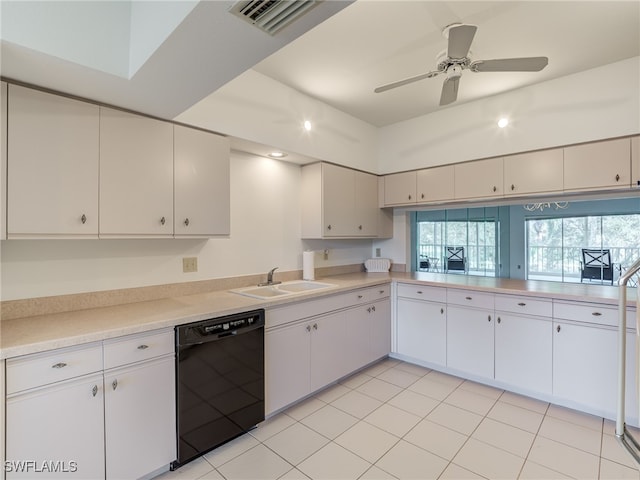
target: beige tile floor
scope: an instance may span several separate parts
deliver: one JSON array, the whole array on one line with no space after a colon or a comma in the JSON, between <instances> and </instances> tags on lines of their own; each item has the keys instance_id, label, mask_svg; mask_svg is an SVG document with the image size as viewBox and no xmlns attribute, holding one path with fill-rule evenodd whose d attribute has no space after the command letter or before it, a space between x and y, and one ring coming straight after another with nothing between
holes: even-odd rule
<instances>
[{"instance_id":1,"label":"beige tile floor","mask_svg":"<svg viewBox=\"0 0 640 480\"><path fill-rule=\"evenodd\" d=\"M262 480L275 479L483 479L640 479L640 474L631 457L618 444L614 436L614 425L611 421L482 385L392 359L385 359L310 398L261 424L255 429L173 472L161 475L156 479L258 479Z\"/></svg>"}]
</instances>

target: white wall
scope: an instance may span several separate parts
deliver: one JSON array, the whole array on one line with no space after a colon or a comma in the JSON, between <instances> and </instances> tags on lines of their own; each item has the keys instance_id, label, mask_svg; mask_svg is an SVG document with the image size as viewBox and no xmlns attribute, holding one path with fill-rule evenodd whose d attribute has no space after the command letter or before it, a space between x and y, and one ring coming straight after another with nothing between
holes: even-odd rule
<instances>
[{"instance_id":1,"label":"white wall","mask_svg":"<svg viewBox=\"0 0 640 480\"><path fill-rule=\"evenodd\" d=\"M2 274L2 300L7 300L164 284L260 273L277 266L283 271L302 269L302 251L306 249L318 250L329 249L329 259L325 262L322 255L316 255L316 267L360 263L371 256L371 241L338 242L312 241L307 242L300 239L300 166L240 153L232 152L231 165L231 237L205 240L168 239L110 240L13 240L1 242ZM198 256L198 273L182 273L183 256Z\"/></svg>"},{"instance_id":2,"label":"white wall","mask_svg":"<svg viewBox=\"0 0 640 480\"><path fill-rule=\"evenodd\" d=\"M640 133L640 56L605 66L468 103L443 109L434 113L381 128L378 137L378 173L408 170L543 148ZM503 114L511 118L511 123L506 129L499 129L495 123Z\"/></svg>"},{"instance_id":3,"label":"white wall","mask_svg":"<svg viewBox=\"0 0 640 480\"><path fill-rule=\"evenodd\" d=\"M299 92L257 72L249 70L175 118L175 120L284 150L374 173L377 172L376 153L377 128L342 112ZM303 131L302 125L305 120L312 122L312 132Z\"/></svg>"}]
</instances>

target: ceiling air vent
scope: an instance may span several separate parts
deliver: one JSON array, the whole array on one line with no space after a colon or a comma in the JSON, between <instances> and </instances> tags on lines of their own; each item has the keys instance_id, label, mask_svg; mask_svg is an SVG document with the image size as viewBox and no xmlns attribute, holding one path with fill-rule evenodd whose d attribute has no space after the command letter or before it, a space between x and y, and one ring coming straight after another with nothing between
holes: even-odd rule
<instances>
[{"instance_id":1,"label":"ceiling air vent","mask_svg":"<svg viewBox=\"0 0 640 480\"><path fill-rule=\"evenodd\" d=\"M247 0L237 2L230 8L230 12L236 15L266 32L273 35L288 24L292 22L315 6L322 0Z\"/></svg>"}]
</instances>

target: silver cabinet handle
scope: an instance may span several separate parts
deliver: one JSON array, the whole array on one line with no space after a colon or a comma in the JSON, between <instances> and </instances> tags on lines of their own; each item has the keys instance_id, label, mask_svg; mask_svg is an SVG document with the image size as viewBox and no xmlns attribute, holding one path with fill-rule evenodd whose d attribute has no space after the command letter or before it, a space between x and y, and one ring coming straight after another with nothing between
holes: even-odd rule
<instances>
[{"instance_id":1,"label":"silver cabinet handle","mask_svg":"<svg viewBox=\"0 0 640 480\"><path fill-rule=\"evenodd\" d=\"M375 306L372 306L371 308L374 313L376 310Z\"/></svg>"},{"instance_id":2,"label":"silver cabinet handle","mask_svg":"<svg viewBox=\"0 0 640 480\"><path fill-rule=\"evenodd\" d=\"M358 299L362 299L363 297L363 295L358 295L357 297Z\"/></svg>"},{"instance_id":3,"label":"silver cabinet handle","mask_svg":"<svg viewBox=\"0 0 640 480\"><path fill-rule=\"evenodd\" d=\"M424 199L425 197L424 193L421 194L421 199Z\"/></svg>"},{"instance_id":4,"label":"silver cabinet handle","mask_svg":"<svg viewBox=\"0 0 640 480\"><path fill-rule=\"evenodd\" d=\"M497 323L500 324L501 323L501 319L499 316L497 319Z\"/></svg>"},{"instance_id":5,"label":"silver cabinet handle","mask_svg":"<svg viewBox=\"0 0 640 480\"><path fill-rule=\"evenodd\" d=\"M493 192L496 192L497 191L497 187L495 186L493 186Z\"/></svg>"},{"instance_id":6,"label":"silver cabinet handle","mask_svg":"<svg viewBox=\"0 0 640 480\"><path fill-rule=\"evenodd\" d=\"M359 225L358 228L360 230L364 229L363 228L362 225Z\"/></svg>"},{"instance_id":7,"label":"silver cabinet handle","mask_svg":"<svg viewBox=\"0 0 640 480\"><path fill-rule=\"evenodd\" d=\"M408 200L411 200L412 199L412 195L409 194L408 196Z\"/></svg>"},{"instance_id":8,"label":"silver cabinet handle","mask_svg":"<svg viewBox=\"0 0 640 480\"><path fill-rule=\"evenodd\" d=\"M165 217L163 217L165 216L161 217L160 221L161 225L165 225L166 221Z\"/></svg>"},{"instance_id":9,"label":"silver cabinet handle","mask_svg":"<svg viewBox=\"0 0 640 480\"><path fill-rule=\"evenodd\" d=\"M316 330L318 330L318 326L317 323L314 323L313 325L313 329Z\"/></svg>"},{"instance_id":10,"label":"silver cabinet handle","mask_svg":"<svg viewBox=\"0 0 640 480\"><path fill-rule=\"evenodd\" d=\"M522 302L520 302L516 305L523 307L526 306L526 303Z\"/></svg>"},{"instance_id":11,"label":"silver cabinet handle","mask_svg":"<svg viewBox=\"0 0 640 480\"><path fill-rule=\"evenodd\" d=\"M491 315L488 315L488 321L491 322L492 318L491 319Z\"/></svg>"},{"instance_id":12,"label":"silver cabinet handle","mask_svg":"<svg viewBox=\"0 0 640 480\"><path fill-rule=\"evenodd\" d=\"M421 295L424 293L422 291L417 291L416 293Z\"/></svg>"},{"instance_id":13,"label":"silver cabinet handle","mask_svg":"<svg viewBox=\"0 0 640 480\"><path fill-rule=\"evenodd\" d=\"M385 290L380 290L379 292L380 294L384 294L385 292Z\"/></svg>"},{"instance_id":14,"label":"silver cabinet handle","mask_svg":"<svg viewBox=\"0 0 640 480\"><path fill-rule=\"evenodd\" d=\"M86 215L84 214L82 214L81 219L81 223L84 224L86 223L87 219Z\"/></svg>"},{"instance_id":15,"label":"silver cabinet handle","mask_svg":"<svg viewBox=\"0 0 640 480\"><path fill-rule=\"evenodd\" d=\"M52 368L56 369L60 369L66 366L67 366L67 364L63 362L60 362L53 365L52 364Z\"/></svg>"},{"instance_id":16,"label":"silver cabinet handle","mask_svg":"<svg viewBox=\"0 0 640 480\"><path fill-rule=\"evenodd\" d=\"M307 332L310 332L311 331L311 327L312 326L308 325L306 327Z\"/></svg>"},{"instance_id":17,"label":"silver cabinet handle","mask_svg":"<svg viewBox=\"0 0 640 480\"><path fill-rule=\"evenodd\" d=\"M184 222L184 225L188 227L190 222L189 219L190 218L186 218Z\"/></svg>"},{"instance_id":18,"label":"silver cabinet handle","mask_svg":"<svg viewBox=\"0 0 640 480\"><path fill-rule=\"evenodd\" d=\"M94 398L97 395L98 389L97 385L94 385L92 389L92 394Z\"/></svg>"},{"instance_id":19,"label":"silver cabinet handle","mask_svg":"<svg viewBox=\"0 0 640 480\"><path fill-rule=\"evenodd\" d=\"M141 350L145 350L145 349L149 348L148 345L144 344L142 344L138 346L137 349Z\"/></svg>"},{"instance_id":20,"label":"silver cabinet handle","mask_svg":"<svg viewBox=\"0 0 640 480\"><path fill-rule=\"evenodd\" d=\"M330 223L327 227L328 230L331 230L332 228L332 227Z\"/></svg>"},{"instance_id":21,"label":"silver cabinet handle","mask_svg":"<svg viewBox=\"0 0 640 480\"><path fill-rule=\"evenodd\" d=\"M113 390L117 390L116 389L118 385L118 382L116 378L112 383L112 386Z\"/></svg>"},{"instance_id":22,"label":"silver cabinet handle","mask_svg":"<svg viewBox=\"0 0 640 480\"><path fill-rule=\"evenodd\" d=\"M512 191L515 190L515 187L513 183L511 186L511 189Z\"/></svg>"},{"instance_id":23,"label":"silver cabinet handle","mask_svg":"<svg viewBox=\"0 0 640 480\"><path fill-rule=\"evenodd\" d=\"M368 309L367 307L367 312L370 313L371 313L372 310L370 306Z\"/></svg>"},{"instance_id":24,"label":"silver cabinet handle","mask_svg":"<svg viewBox=\"0 0 640 480\"><path fill-rule=\"evenodd\" d=\"M444 314L444 308L441 308L440 311L441 314Z\"/></svg>"},{"instance_id":25,"label":"silver cabinet handle","mask_svg":"<svg viewBox=\"0 0 640 480\"><path fill-rule=\"evenodd\" d=\"M620 179L620 175L618 174L616 174L615 180L618 182Z\"/></svg>"},{"instance_id":26,"label":"silver cabinet handle","mask_svg":"<svg viewBox=\"0 0 640 480\"><path fill-rule=\"evenodd\" d=\"M595 316L601 316L602 314L603 313L599 312L595 311L597 312L592 312L592 315Z\"/></svg>"},{"instance_id":27,"label":"silver cabinet handle","mask_svg":"<svg viewBox=\"0 0 640 480\"><path fill-rule=\"evenodd\" d=\"M468 296L466 296L465 299L470 301L471 299L472 301L472 297Z\"/></svg>"},{"instance_id":28,"label":"silver cabinet handle","mask_svg":"<svg viewBox=\"0 0 640 480\"><path fill-rule=\"evenodd\" d=\"M561 327L559 324L556 329L558 333L561 331Z\"/></svg>"}]
</instances>

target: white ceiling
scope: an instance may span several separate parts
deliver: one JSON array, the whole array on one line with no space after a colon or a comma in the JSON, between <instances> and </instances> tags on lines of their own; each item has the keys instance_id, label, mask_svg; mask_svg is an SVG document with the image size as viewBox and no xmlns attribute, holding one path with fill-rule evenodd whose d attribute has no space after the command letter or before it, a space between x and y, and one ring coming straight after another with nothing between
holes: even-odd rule
<instances>
[{"instance_id":1,"label":"white ceiling","mask_svg":"<svg viewBox=\"0 0 640 480\"><path fill-rule=\"evenodd\" d=\"M176 27L132 76L118 75L2 37L0 73L6 78L28 83L165 118L174 118L250 68L375 126L382 126L423 115L443 107L438 106L443 77L428 79L380 94L373 94L374 87L435 69L437 54L446 48L446 40L441 34L442 27L455 22L475 24L479 28L471 48L474 60L528 56L549 56L549 65L539 73L475 73L465 70L460 85L457 104L640 55L640 0L615 1L460 1L340 0L326 0L272 38L227 12L233 1L200 1ZM78 33L97 35L101 28L72 28L84 21L80 16L62 28L42 29L42 22L27 22L11 13L23 3L33 6L34 2L0 0L3 31L13 21L23 36L40 35L39 41L76 44L88 41ZM56 6L82 5L87 8L108 3L122 10L122 2L60 1L38 2L50 9ZM167 2L142 2L147 9ZM133 21L125 30L134 29Z\"/></svg>"},{"instance_id":2,"label":"white ceiling","mask_svg":"<svg viewBox=\"0 0 640 480\"><path fill-rule=\"evenodd\" d=\"M468 70L464 71L455 105L640 55L640 1L467 1L385 1L359 0L256 65L255 70L371 124L382 126L423 115L443 107L438 106L443 76L425 80L379 94L373 93L374 87L435 70L437 54L446 48L447 40L440 34L443 28L452 23L459 22L477 25L478 29L471 47L474 60L531 56L548 56L549 64L543 71L535 73L475 73Z\"/></svg>"}]
</instances>

